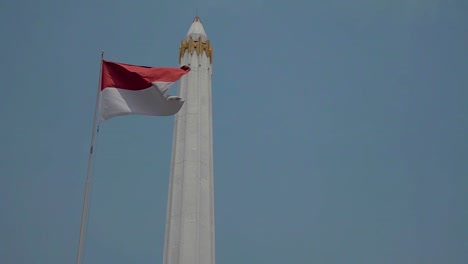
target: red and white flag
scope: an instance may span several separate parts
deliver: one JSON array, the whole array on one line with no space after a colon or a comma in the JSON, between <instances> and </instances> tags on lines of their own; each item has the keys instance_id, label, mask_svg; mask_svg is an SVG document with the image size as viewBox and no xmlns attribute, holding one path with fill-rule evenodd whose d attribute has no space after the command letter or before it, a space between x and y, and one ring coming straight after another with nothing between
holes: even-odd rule
<instances>
[{"instance_id":1,"label":"red and white flag","mask_svg":"<svg viewBox=\"0 0 468 264\"><path fill-rule=\"evenodd\" d=\"M168 96L168 92L173 83L179 80L191 70L186 65L180 68L162 67L152 67L131 65L103 60L102 65L102 74L100 96L100 106L101 122L116 116L135 114L138 115L163 116L168 116L176 114L181 108L184 102L180 97L174 96Z\"/></svg>"}]
</instances>

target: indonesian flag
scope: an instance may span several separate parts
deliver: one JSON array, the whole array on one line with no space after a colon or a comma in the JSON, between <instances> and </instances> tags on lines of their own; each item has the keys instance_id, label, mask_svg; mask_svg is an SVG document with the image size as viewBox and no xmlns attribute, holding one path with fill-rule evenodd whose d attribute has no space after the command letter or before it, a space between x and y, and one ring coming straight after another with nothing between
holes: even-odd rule
<instances>
[{"instance_id":1,"label":"indonesian flag","mask_svg":"<svg viewBox=\"0 0 468 264\"><path fill-rule=\"evenodd\" d=\"M168 92L173 83L177 81L190 71L190 68L186 66L180 68L162 67L151 67L131 65L103 60L102 65L102 74L100 96L100 104L101 122L116 116L135 114L135 115L164 116L168 116L176 114L181 108L184 102L180 97L174 96L168 96Z\"/></svg>"}]
</instances>

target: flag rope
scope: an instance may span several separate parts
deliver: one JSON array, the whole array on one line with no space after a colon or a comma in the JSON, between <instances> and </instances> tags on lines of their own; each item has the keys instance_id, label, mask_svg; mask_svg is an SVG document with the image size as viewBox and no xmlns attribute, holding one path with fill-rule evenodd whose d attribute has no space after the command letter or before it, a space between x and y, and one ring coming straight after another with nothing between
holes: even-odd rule
<instances>
[{"instance_id":1,"label":"flag rope","mask_svg":"<svg viewBox=\"0 0 468 264\"><path fill-rule=\"evenodd\" d=\"M93 121L93 125L91 139L90 150L89 155L87 172L82 210L80 228L80 232L78 246L76 261L76 264L81 264L81 260L83 248L83 244L87 215L87 208L89 192L91 173L92 164L93 158L93 151L96 133L99 128L97 123L97 115L99 108L99 101L102 78L102 70L104 54L104 50L101 54L101 58L99 80L97 90L96 100Z\"/></svg>"}]
</instances>

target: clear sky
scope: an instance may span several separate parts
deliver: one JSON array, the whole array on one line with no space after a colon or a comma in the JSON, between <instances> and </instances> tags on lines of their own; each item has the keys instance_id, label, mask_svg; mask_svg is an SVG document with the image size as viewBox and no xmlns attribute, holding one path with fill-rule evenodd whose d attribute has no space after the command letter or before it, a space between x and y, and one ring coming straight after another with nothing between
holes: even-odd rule
<instances>
[{"instance_id":1,"label":"clear sky","mask_svg":"<svg viewBox=\"0 0 468 264\"><path fill-rule=\"evenodd\" d=\"M216 210L216 257L219 264L257 263L328 264L468 264L468 2L464 0L305 0L277 1L255 0L142 1L106 0L0 0L0 76L2 80L0 102L0 264L54 264L75 263L81 211L101 50L105 50L107 59L135 64L177 67L178 47L196 14L200 16L214 48L213 108ZM173 121L173 117L126 116L110 120L102 125L98 140L84 263L161 263L163 248Z\"/></svg>"}]
</instances>

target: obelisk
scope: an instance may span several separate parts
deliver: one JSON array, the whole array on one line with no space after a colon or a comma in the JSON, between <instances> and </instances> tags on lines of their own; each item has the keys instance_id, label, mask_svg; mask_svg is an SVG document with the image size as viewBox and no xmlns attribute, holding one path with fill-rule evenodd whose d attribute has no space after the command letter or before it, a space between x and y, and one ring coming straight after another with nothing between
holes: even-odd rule
<instances>
[{"instance_id":1,"label":"obelisk","mask_svg":"<svg viewBox=\"0 0 468 264\"><path fill-rule=\"evenodd\" d=\"M214 188L213 169L212 120L212 96L211 89L212 67L212 49L200 19L196 16L186 36L182 41L180 46L179 63L190 67L191 71L180 80L179 95L186 102L176 116L174 130L170 180L169 187L164 254L163 264L215 264Z\"/></svg>"}]
</instances>

